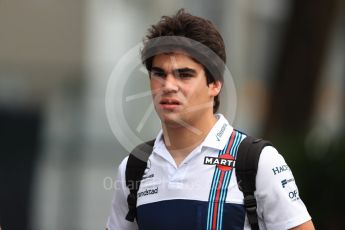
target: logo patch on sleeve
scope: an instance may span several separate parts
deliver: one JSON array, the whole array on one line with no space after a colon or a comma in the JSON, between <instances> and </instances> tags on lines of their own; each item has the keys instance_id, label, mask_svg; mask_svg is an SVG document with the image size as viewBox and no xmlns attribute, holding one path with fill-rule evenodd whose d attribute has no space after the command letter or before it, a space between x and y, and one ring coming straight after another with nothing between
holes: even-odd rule
<instances>
[{"instance_id":1,"label":"logo patch on sleeve","mask_svg":"<svg viewBox=\"0 0 345 230\"><path fill-rule=\"evenodd\" d=\"M295 181L294 178L289 178L291 179L285 179L281 181L282 187L285 188L288 183Z\"/></svg>"}]
</instances>

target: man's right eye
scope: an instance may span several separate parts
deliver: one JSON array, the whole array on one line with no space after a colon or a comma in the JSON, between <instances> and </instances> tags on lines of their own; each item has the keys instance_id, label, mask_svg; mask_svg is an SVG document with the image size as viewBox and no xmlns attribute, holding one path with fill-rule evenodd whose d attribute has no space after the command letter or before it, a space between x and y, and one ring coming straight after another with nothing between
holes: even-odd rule
<instances>
[{"instance_id":1,"label":"man's right eye","mask_svg":"<svg viewBox=\"0 0 345 230\"><path fill-rule=\"evenodd\" d=\"M165 73L164 72L152 71L151 72L151 77L157 77L161 78L165 76Z\"/></svg>"}]
</instances>

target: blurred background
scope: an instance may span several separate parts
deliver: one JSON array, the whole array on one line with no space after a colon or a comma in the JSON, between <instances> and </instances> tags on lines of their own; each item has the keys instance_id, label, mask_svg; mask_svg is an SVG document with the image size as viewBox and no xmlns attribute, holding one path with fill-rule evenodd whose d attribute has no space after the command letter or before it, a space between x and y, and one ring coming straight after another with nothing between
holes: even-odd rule
<instances>
[{"instance_id":1,"label":"blurred background","mask_svg":"<svg viewBox=\"0 0 345 230\"><path fill-rule=\"evenodd\" d=\"M228 61L227 65L233 76L237 91L237 111L233 126L250 134L270 139L286 159L293 171L303 200L312 216L317 229L344 229L345 212L342 207L345 203L345 167L345 124L345 0L220 0L216 1L196 0L141 0L76 0L70 1L44 0L0 0L0 226L5 230L104 229L113 192L112 181L116 176L118 164L128 153L114 135L107 120L105 104L105 94L108 80L113 68L127 51L141 42L149 26L157 22L162 15L172 15L180 8L185 8L193 14L208 18L216 24L224 38L227 49ZM127 87L138 93L147 90L147 85L132 81L133 85ZM133 110L140 114L147 105L142 103ZM226 107L227 100L224 96L220 106Z\"/></svg>"}]
</instances>

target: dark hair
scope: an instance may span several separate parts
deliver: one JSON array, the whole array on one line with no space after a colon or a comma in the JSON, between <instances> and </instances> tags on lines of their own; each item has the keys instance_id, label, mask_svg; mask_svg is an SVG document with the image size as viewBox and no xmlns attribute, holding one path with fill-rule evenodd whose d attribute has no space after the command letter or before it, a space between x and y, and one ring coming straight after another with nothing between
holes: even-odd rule
<instances>
[{"instance_id":1,"label":"dark hair","mask_svg":"<svg viewBox=\"0 0 345 230\"><path fill-rule=\"evenodd\" d=\"M199 51L203 49L197 49L198 54L196 55L191 54L194 60L203 65L205 72L207 81L207 85L216 81L217 80L223 81L223 76L226 59L226 55L224 42L220 34L212 22L206 19L189 14L184 9L180 9L176 14L170 17L168 16L163 16L159 22L148 29L148 33L144 40L144 46L141 52L142 61L148 71L151 70L154 56L151 49L151 54L149 54L150 40L165 36L174 36L187 38L202 44L203 47L207 47L208 52ZM219 100L219 94L214 99L213 113L217 112L220 103ZM181 46L174 44L175 49L181 49L185 51L189 54L188 44L182 45ZM216 58L209 57L211 51ZM219 60L218 62L213 59ZM194 54L195 50L193 50Z\"/></svg>"}]
</instances>

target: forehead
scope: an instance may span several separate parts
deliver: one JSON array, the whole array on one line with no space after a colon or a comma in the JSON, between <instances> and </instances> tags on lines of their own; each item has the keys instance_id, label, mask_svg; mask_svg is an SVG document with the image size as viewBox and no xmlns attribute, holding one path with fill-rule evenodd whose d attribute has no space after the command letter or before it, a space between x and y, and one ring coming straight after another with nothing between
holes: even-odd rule
<instances>
[{"instance_id":1,"label":"forehead","mask_svg":"<svg viewBox=\"0 0 345 230\"><path fill-rule=\"evenodd\" d=\"M154 57L152 63L152 67L157 67L161 68L165 70L180 68L186 68L186 67L197 70L202 69L202 65L186 54L184 53L163 53L155 56Z\"/></svg>"}]
</instances>

